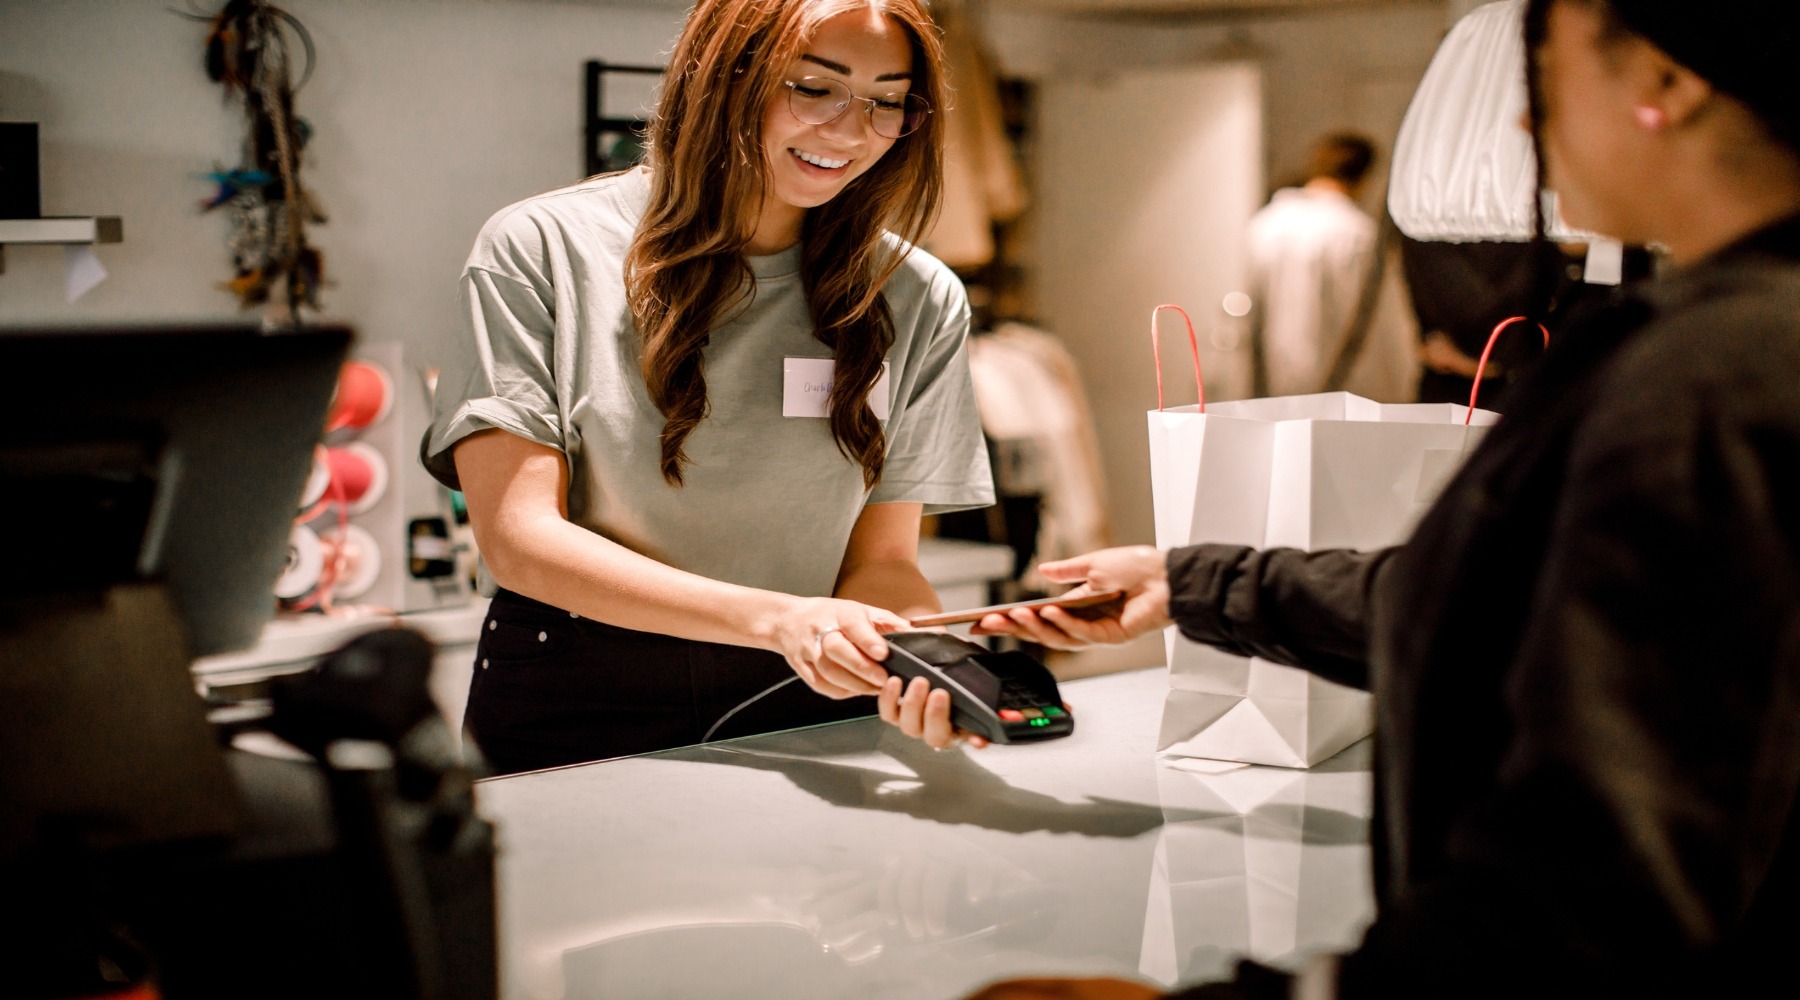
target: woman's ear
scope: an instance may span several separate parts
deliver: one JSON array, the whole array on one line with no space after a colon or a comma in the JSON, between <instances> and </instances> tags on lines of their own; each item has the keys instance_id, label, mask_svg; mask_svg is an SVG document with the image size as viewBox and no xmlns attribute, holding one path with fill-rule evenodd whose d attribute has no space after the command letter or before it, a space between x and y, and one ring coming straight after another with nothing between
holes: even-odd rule
<instances>
[{"instance_id":1,"label":"woman's ear","mask_svg":"<svg viewBox=\"0 0 1800 1000\"><path fill-rule=\"evenodd\" d=\"M1635 111L1639 125L1652 131L1688 123L1706 106L1715 93L1712 85L1653 46L1643 42L1645 63L1639 71L1645 80Z\"/></svg>"}]
</instances>

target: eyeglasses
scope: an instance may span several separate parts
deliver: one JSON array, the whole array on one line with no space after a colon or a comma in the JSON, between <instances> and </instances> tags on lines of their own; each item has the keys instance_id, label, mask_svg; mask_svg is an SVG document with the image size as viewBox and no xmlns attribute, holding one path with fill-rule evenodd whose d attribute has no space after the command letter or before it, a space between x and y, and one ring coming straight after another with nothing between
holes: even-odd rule
<instances>
[{"instance_id":1,"label":"eyeglasses","mask_svg":"<svg viewBox=\"0 0 1800 1000\"><path fill-rule=\"evenodd\" d=\"M788 81L790 112L801 122L812 125L825 125L840 119L855 101L865 102L871 126L878 135L893 139L904 137L920 127L931 112L929 104L922 96L909 93L892 93L876 98L856 97L843 82L832 79L808 76L796 81Z\"/></svg>"}]
</instances>

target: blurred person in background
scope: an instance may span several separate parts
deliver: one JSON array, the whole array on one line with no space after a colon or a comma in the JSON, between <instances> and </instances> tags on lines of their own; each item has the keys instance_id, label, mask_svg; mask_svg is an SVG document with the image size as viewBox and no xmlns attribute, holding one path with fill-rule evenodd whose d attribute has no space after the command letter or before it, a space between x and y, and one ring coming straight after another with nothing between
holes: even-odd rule
<instances>
[{"instance_id":1,"label":"blurred person in background","mask_svg":"<svg viewBox=\"0 0 1800 1000\"><path fill-rule=\"evenodd\" d=\"M1387 264L1389 249L1376 222L1356 204L1377 159L1373 142L1354 133L1333 133L1319 140L1312 151L1304 184L1280 189L1250 220L1245 236L1254 311L1251 315L1253 396L1292 395L1344 389L1387 402L1410 400L1415 376L1414 341L1410 320Z\"/></svg>"}]
</instances>

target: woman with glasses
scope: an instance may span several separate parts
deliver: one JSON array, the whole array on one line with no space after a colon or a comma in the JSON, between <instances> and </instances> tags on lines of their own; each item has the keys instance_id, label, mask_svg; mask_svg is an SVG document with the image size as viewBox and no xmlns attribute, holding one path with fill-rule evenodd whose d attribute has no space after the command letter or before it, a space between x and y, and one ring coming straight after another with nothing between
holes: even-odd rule
<instances>
[{"instance_id":1,"label":"woman with glasses","mask_svg":"<svg viewBox=\"0 0 1800 1000\"><path fill-rule=\"evenodd\" d=\"M699 0L676 45L650 130L646 165L525 200L496 214L481 233L461 280L469 327L442 368L422 457L437 479L463 491L486 570L498 588L482 630L465 723L498 772L541 768L875 713L938 748L953 742L947 695L887 678L883 635L938 605L916 562L921 516L993 501L964 348L970 313L958 279L915 246L937 210L942 162L944 77L939 39L921 0Z\"/></svg>"},{"instance_id":2,"label":"woman with glasses","mask_svg":"<svg viewBox=\"0 0 1800 1000\"><path fill-rule=\"evenodd\" d=\"M1748 997L1794 990L1792 948L1800 927L1800 93L1792 60L1800 42L1800 5L1753 0L1534 0L1479 9L1470 17L1523 17L1540 164L1570 226L1666 250L1665 272L1578 307L1509 397L1505 418L1483 440L1405 545L1380 552L1257 550L1221 545L1106 550L1041 571L1131 593L1120 617L1094 625L1051 610L982 623L1060 647L1116 639L1172 624L1196 641L1297 666L1373 690L1377 716L1373 839L1377 912L1359 946L1340 956L1282 956L1299 977L1246 962L1233 982L1195 987L1189 1000L1324 998ZM1160 992L1138 983L1096 981L996 985L979 999L1142 998Z\"/></svg>"}]
</instances>

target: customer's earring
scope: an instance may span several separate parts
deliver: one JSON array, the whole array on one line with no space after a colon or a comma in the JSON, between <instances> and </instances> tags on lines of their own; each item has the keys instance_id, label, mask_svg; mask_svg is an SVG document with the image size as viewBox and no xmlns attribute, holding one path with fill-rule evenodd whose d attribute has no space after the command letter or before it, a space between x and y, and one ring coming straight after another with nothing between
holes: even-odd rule
<instances>
[{"instance_id":1,"label":"customer's earring","mask_svg":"<svg viewBox=\"0 0 1800 1000\"><path fill-rule=\"evenodd\" d=\"M1649 105L1640 105L1635 108L1635 116L1638 123L1642 128L1648 131L1659 131L1667 125L1667 114L1660 108Z\"/></svg>"}]
</instances>

